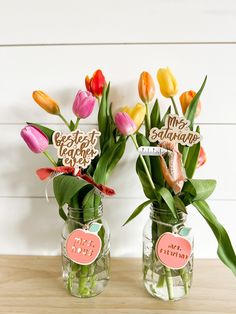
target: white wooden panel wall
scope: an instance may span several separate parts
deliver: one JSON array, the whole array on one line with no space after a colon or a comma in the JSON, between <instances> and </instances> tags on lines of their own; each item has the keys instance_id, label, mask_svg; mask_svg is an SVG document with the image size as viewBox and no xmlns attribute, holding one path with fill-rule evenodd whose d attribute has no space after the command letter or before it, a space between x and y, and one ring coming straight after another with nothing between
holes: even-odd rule
<instances>
[{"instance_id":1,"label":"white wooden panel wall","mask_svg":"<svg viewBox=\"0 0 236 314\"><path fill-rule=\"evenodd\" d=\"M40 254L53 255L59 253L59 240L62 223L58 216L56 204L53 198L47 203L44 196L45 184L38 181L34 173L35 169L47 164L43 157L30 153L18 135L26 120L43 123L53 128L62 128L62 124L56 117L48 115L32 101L31 92L36 89L44 90L61 103L61 108L67 118L71 117L71 106L77 90L84 87L84 76L101 67L112 84L111 97L115 110L126 104L133 105L138 101L137 84L139 73L143 70L148 70L155 78L157 67L170 66L178 79L181 91L199 88L205 75L208 74L208 82L202 98L203 107L199 122L203 135L203 144L208 156L208 163L196 172L196 178L216 178L218 182L217 188L210 201L212 209L228 230L236 248L235 222L236 215L235 179L236 175L235 159L236 151L234 140L236 129L235 79L236 75L236 2L232 0L209 0L193 1L182 0L116 1L102 0L98 1L60 0L40 1L20 0L0 1L0 132L1 136L0 225L0 253L19 254ZM121 225L137 205L145 199L139 182L134 170L136 154L134 147L129 143L123 160L111 176L109 184L117 190L116 197L104 200L105 214L112 231L112 248L113 256L141 256L142 227L148 215L148 208L133 222L123 229ZM193 226L196 236L196 257L216 257L216 243L208 227L192 207L189 211L189 224ZM96 125L96 111L90 118L82 122L84 131ZM157 91L163 111L170 102L161 96ZM49 186L49 195L53 195Z\"/></svg>"}]
</instances>

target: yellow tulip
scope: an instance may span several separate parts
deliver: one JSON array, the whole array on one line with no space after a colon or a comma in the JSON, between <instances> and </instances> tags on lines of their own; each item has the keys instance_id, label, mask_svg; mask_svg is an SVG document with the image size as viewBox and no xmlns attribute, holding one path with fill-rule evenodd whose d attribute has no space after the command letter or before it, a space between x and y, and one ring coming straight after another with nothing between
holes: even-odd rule
<instances>
[{"instance_id":1,"label":"yellow tulip","mask_svg":"<svg viewBox=\"0 0 236 314\"><path fill-rule=\"evenodd\" d=\"M178 91L178 84L170 69L168 67L166 68L160 68L157 73L157 78L160 88L160 90L163 96L167 98L170 98L176 95Z\"/></svg>"},{"instance_id":2,"label":"yellow tulip","mask_svg":"<svg viewBox=\"0 0 236 314\"><path fill-rule=\"evenodd\" d=\"M133 107L129 107L127 106L122 109L122 112L126 112L134 122L137 127L137 131L138 130L143 122L144 118L145 118L146 110L145 106L139 103L138 103Z\"/></svg>"},{"instance_id":3,"label":"yellow tulip","mask_svg":"<svg viewBox=\"0 0 236 314\"><path fill-rule=\"evenodd\" d=\"M60 109L56 101L52 99L52 98L42 91L34 91L32 95L32 96L36 103L40 106L46 111L51 114L58 115L60 114Z\"/></svg>"}]
</instances>

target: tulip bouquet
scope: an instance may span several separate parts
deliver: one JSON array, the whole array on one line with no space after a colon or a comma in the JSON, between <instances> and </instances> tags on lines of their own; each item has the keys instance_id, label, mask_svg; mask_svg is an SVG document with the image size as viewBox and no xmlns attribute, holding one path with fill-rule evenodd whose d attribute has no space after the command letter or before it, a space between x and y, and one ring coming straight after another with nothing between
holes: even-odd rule
<instances>
[{"instance_id":1,"label":"tulip bouquet","mask_svg":"<svg viewBox=\"0 0 236 314\"><path fill-rule=\"evenodd\" d=\"M206 162L206 155L200 143L200 128L194 124L194 119L200 112L201 104L199 99L206 82L206 77L198 92L190 91L184 93L179 97L182 110L180 115L174 98L178 91L177 82L170 69L158 69L157 76L161 94L172 102L162 118L157 98L150 113L150 104L155 95L155 85L150 73L144 72L140 75L138 86L139 96L144 104L137 104L133 109L126 107L116 114L115 122L121 134L131 138L136 148L140 154L136 163L136 170L143 188L144 193L148 200L137 207L125 223L131 222L147 205L151 204L151 218L145 227L143 245L143 262L144 284L150 294L164 300L173 300L180 299L189 292L192 276L192 262L193 254L192 250L191 229L186 227L184 223L188 210L189 205L193 205L206 221L213 232L218 242L218 255L222 262L236 274L236 257L227 232L212 212L206 200L214 191L216 184L216 180L204 180L192 179L196 169ZM144 120L145 130L144 135L140 127ZM180 260L187 258L181 266L177 266ZM190 144L193 139L197 140L194 145ZM167 243L166 247L160 247ZM188 247L188 253L184 254Z\"/></svg>"},{"instance_id":2,"label":"tulip bouquet","mask_svg":"<svg viewBox=\"0 0 236 314\"><path fill-rule=\"evenodd\" d=\"M53 143L53 137L56 133L56 131L35 123L27 123L28 125L22 129L21 135L28 146L34 153L44 153L53 167L41 168L36 171L38 177L42 180L49 178L53 179L53 185L55 197L59 206L59 214L66 222L66 227L68 234L77 228L83 228L95 219L97 223L101 224L98 234L101 240L102 246L100 254L95 262L89 265L80 265L67 258L63 252L63 257L66 261L66 270L64 276L68 290L74 295L85 297L91 296L101 292L97 287L99 286L96 273L98 267L101 271L101 257L104 253L107 257L104 263L108 263L109 255L109 237L99 217L99 213L101 205L101 199L103 195L114 195L114 190L106 186L109 175L121 158L125 149L126 141L125 137L117 132L111 113L110 105L108 100L110 84L107 84L101 70L97 70L94 74L92 78L86 77L85 82L87 91L79 90L75 98L72 109L76 119L68 122L62 114L57 102L42 91L37 91L33 92L33 98L35 102L50 114L57 115L64 123L70 132L69 136L63 135L59 142L68 139L66 148L68 160L72 160L72 156L76 152L70 149L72 145L70 141L75 136L79 137L82 131L78 130L79 123L81 119L85 119L91 115L97 101L99 105L98 118L98 127L99 131L93 130L92 134L99 134L100 153L96 154L95 148L88 147L85 153L89 133L82 138L86 141L80 145L79 152L81 159L86 161L86 156L91 155L91 159L90 164L86 167L77 167L72 163L65 166L62 158L54 159L47 150L49 145ZM72 217L67 216L63 208L66 203L70 209L74 209ZM91 135L89 144L96 143L95 139L95 135Z\"/></svg>"}]
</instances>

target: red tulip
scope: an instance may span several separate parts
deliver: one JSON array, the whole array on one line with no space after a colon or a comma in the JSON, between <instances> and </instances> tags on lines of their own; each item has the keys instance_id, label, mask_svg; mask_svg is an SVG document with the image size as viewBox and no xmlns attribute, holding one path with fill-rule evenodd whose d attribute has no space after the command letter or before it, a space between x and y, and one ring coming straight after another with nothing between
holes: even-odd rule
<instances>
[{"instance_id":1,"label":"red tulip","mask_svg":"<svg viewBox=\"0 0 236 314\"><path fill-rule=\"evenodd\" d=\"M37 153L41 153L45 151L48 147L49 142L47 137L42 131L37 128L33 126L25 126L21 131L21 136L32 152Z\"/></svg>"},{"instance_id":2,"label":"red tulip","mask_svg":"<svg viewBox=\"0 0 236 314\"><path fill-rule=\"evenodd\" d=\"M102 95L104 86L106 86L106 81L104 76L101 70L99 69L93 74L92 78L90 78L87 76L86 75L85 81L86 89L90 92L95 96L97 96L97 97Z\"/></svg>"},{"instance_id":3,"label":"red tulip","mask_svg":"<svg viewBox=\"0 0 236 314\"><path fill-rule=\"evenodd\" d=\"M201 167L204 163L205 165L206 160L207 160L205 151L204 150L202 146L200 148L199 158L198 159L197 168Z\"/></svg>"}]
</instances>

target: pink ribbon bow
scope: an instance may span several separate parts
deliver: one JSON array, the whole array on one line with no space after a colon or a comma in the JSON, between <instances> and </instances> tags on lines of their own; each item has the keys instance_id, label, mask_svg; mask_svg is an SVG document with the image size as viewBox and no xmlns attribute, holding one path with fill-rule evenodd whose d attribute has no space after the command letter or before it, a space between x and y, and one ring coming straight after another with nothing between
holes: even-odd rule
<instances>
[{"instance_id":1,"label":"pink ribbon bow","mask_svg":"<svg viewBox=\"0 0 236 314\"><path fill-rule=\"evenodd\" d=\"M98 189L102 193L106 195L111 196L115 195L115 193L114 189L108 187L102 184L97 184L93 179L93 178L86 174L82 174L81 170L80 169L76 175L75 174L75 169L74 167L64 166L58 166L60 167L48 168L41 168L36 171L36 173L40 180L44 180L50 177L53 172L68 174L77 176L84 180Z\"/></svg>"}]
</instances>

